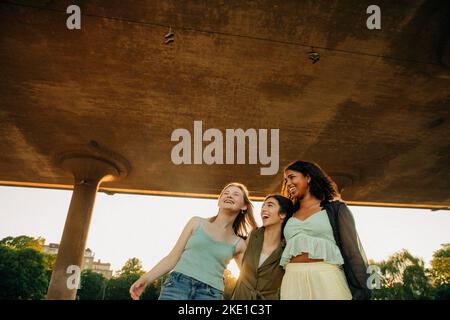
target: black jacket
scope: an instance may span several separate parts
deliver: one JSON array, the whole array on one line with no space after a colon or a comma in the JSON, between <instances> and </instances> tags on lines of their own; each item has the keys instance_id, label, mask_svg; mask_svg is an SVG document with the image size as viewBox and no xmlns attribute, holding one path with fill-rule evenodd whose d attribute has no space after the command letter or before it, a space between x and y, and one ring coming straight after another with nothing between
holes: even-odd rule
<instances>
[{"instance_id":1,"label":"black jacket","mask_svg":"<svg viewBox=\"0 0 450 320\"><path fill-rule=\"evenodd\" d=\"M338 201L331 202L322 204L323 208L326 209L333 231L334 238L339 248L344 260L344 270L348 285L354 300L363 300L370 299L371 295L371 291L367 286L367 280L369 276L367 272L368 265L367 260L356 230L353 215L345 203Z\"/></svg>"}]
</instances>

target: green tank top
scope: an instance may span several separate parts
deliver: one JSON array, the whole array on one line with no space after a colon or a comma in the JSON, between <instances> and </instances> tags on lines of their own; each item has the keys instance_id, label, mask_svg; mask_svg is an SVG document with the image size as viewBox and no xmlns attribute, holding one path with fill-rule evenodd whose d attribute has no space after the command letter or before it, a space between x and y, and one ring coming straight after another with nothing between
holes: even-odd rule
<instances>
[{"instance_id":1,"label":"green tank top","mask_svg":"<svg viewBox=\"0 0 450 320\"><path fill-rule=\"evenodd\" d=\"M233 257L235 253L237 244L241 238L239 238L232 244L215 240L206 233L203 228L204 221L201 221L199 225L194 231L188 240L181 256L173 271L175 271L191 277L222 291L224 290L224 271L229 262Z\"/></svg>"}]
</instances>

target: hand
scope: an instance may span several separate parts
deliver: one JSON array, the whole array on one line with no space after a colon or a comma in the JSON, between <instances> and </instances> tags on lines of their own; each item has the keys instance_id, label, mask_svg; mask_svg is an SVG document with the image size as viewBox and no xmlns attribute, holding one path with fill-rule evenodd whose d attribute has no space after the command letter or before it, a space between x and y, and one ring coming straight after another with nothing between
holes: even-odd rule
<instances>
[{"instance_id":1,"label":"hand","mask_svg":"<svg viewBox=\"0 0 450 320\"><path fill-rule=\"evenodd\" d=\"M131 286L129 291L132 299L135 300L139 300L140 295L141 295L147 286L148 284L145 279L144 279L141 277Z\"/></svg>"}]
</instances>

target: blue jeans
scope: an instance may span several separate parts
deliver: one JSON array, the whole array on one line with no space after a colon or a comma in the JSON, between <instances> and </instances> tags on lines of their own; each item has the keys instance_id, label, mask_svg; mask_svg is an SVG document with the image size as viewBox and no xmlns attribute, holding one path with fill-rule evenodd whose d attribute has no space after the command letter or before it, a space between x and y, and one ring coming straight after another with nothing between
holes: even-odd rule
<instances>
[{"instance_id":1,"label":"blue jeans","mask_svg":"<svg viewBox=\"0 0 450 320\"><path fill-rule=\"evenodd\" d=\"M178 272L173 271L162 285L160 293L159 300L223 300L223 292L202 282Z\"/></svg>"}]
</instances>

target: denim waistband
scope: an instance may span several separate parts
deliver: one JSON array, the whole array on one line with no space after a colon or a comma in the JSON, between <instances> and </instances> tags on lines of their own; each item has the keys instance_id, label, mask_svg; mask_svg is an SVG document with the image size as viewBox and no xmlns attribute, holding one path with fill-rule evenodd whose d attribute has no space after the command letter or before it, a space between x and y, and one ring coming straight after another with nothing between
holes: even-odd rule
<instances>
[{"instance_id":1,"label":"denim waistband","mask_svg":"<svg viewBox=\"0 0 450 320\"><path fill-rule=\"evenodd\" d=\"M190 285L195 285L199 287L206 287L204 288L211 287L211 286L203 282L191 277L179 272L173 271L170 273L170 277L175 281L180 281L189 282L192 284Z\"/></svg>"}]
</instances>

